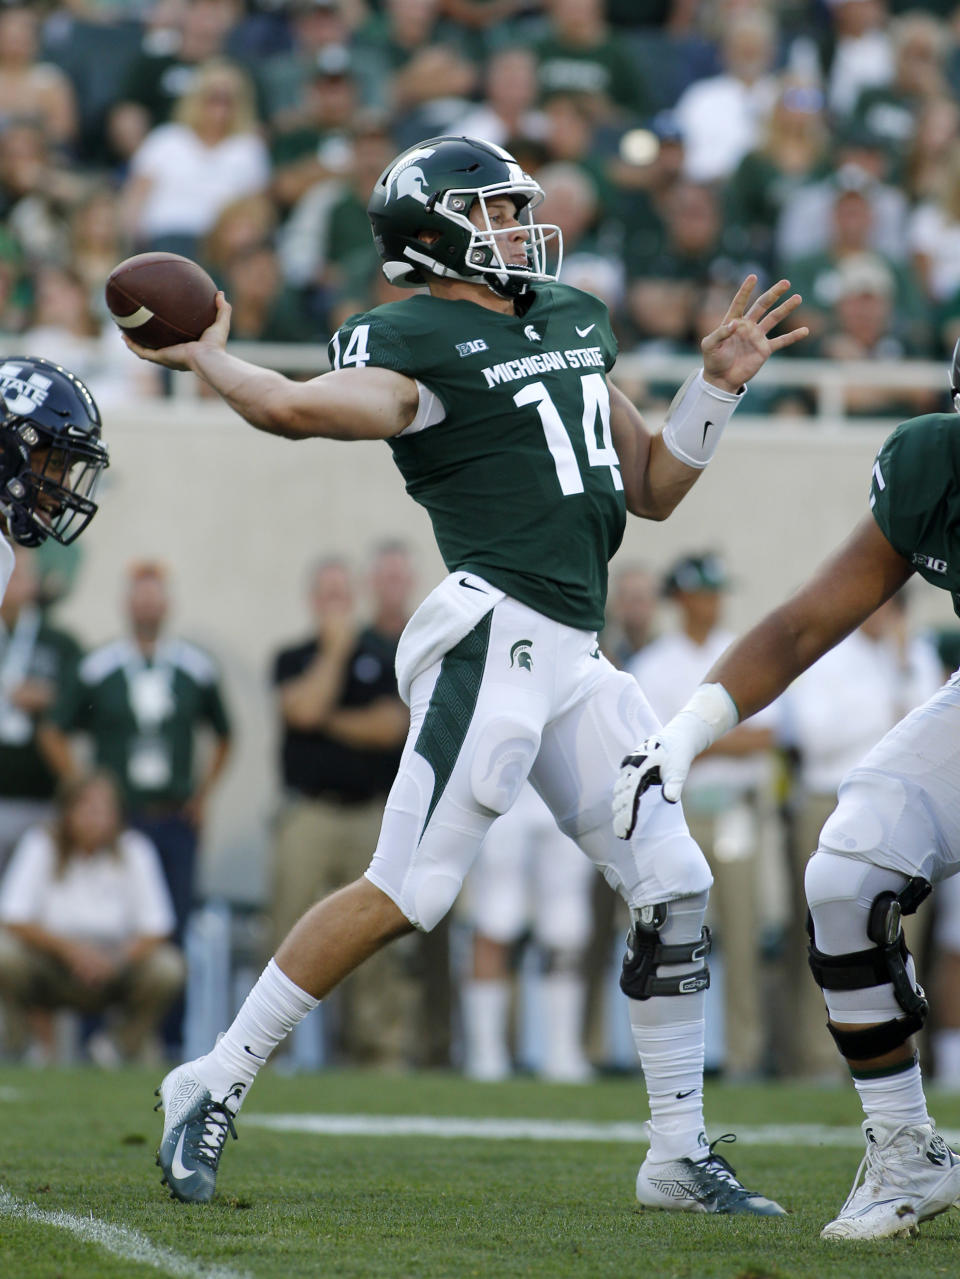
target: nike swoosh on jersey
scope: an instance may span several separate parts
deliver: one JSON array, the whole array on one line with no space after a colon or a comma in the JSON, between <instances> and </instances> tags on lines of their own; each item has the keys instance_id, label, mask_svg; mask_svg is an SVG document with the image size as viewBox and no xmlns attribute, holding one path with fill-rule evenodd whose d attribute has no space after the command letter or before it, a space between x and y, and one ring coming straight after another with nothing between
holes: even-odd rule
<instances>
[{"instance_id":1,"label":"nike swoosh on jersey","mask_svg":"<svg viewBox=\"0 0 960 1279\"><path fill-rule=\"evenodd\" d=\"M581 330L580 326L575 326L577 334L582 338L587 336L595 327L595 323L594 323Z\"/></svg>"},{"instance_id":2,"label":"nike swoosh on jersey","mask_svg":"<svg viewBox=\"0 0 960 1279\"><path fill-rule=\"evenodd\" d=\"M181 1156L186 1134L186 1127L184 1127L181 1133L171 1161L171 1169L175 1177L182 1179L194 1175L194 1170L189 1169L183 1164Z\"/></svg>"},{"instance_id":3,"label":"nike swoosh on jersey","mask_svg":"<svg viewBox=\"0 0 960 1279\"><path fill-rule=\"evenodd\" d=\"M471 583L464 577L459 580L459 586L469 589L472 589L481 593L487 593L484 589Z\"/></svg>"}]
</instances>

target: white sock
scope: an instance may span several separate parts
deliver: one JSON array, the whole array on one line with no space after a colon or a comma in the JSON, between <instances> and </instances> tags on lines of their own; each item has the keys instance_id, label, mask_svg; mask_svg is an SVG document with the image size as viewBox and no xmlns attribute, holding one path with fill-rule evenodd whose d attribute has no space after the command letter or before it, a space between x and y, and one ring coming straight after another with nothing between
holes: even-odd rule
<instances>
[{"instance_id":1,"label":"white sock","mask_svg":"<svg viewBox=\"0 0 960 1279\"><path fill-rule=\"evenodd\" d=\"M539 984L545 1020L545 1034L544 1055L539 1072L544 1078L575 1083L587 1079L592 1073L582 1048L582 1038L585 992L585 980L577 974L568 972L553 972L541 977Z\"/></svg>"},{"instance_id":2,"label":"white sock","mask_svg":"<svg viewBox=\"0 0 960 1279\"><path fill-rule=\"evenodd\" d=\"M485 980L471 979L464 984L461 994L464 1036L464 1073L471 1078L491 1081L506 1078L512 1073L512 1066L507 1047L508 1024L511 988L508 979Z\"/></svg>"},{"instance_id":3,"label":"white sock","mask_svg":"<svg viewBox=\"0 0 960 1279\"><path fill-rule=\"evenodd\" d=\"M659 996L643 1001L629 1000L630 1021L647 1088L650 1108L650 1159L654 1162L663 1162L686 1157L695 1158L707 1148L703 1110L704 1023L703 1019L704 995Z\"/></svg>"},{"instance_id":4,"label":"white sock","mask_svg":"<svg viewBox=\"0 0 960 1279\"><path fill-rule=\"evenodd\" d=\"M211 1052L192 1063L197 1074L215 1098L223 1098L229 1093L236 1097L236 1110L240 1106L247 1089L276 1046L320 1002L291 981L272 958L247 997L230 1027L218 1040Z\"/></svg>"},{"instance_id":5,"label":"white sock","mask_svg":"<svg viewBox=\"0 0 960 1279\"><path fill-rule=\"evenodd\" d=\"M950 1028L936 1031L932 1037L933 1052L936 1065L936 1083L954 1086L960 1083L960 1029Z\"/></svg>"},{"instance_id":6,"label":"white sock","mask_svg":"<svg viewBox=\"0 0 960 1279\"><path fill-rule=\"evenodd\" d=\"M886 1124L898 1125L903 1124L918 1125L931 1123L926 1106L919 1062L915 1057L911 1064L895 1073L866 1078L854 1076L853 1080L861 1101L866 1118L882 1121Z\"/></svg>"}]
</instances>

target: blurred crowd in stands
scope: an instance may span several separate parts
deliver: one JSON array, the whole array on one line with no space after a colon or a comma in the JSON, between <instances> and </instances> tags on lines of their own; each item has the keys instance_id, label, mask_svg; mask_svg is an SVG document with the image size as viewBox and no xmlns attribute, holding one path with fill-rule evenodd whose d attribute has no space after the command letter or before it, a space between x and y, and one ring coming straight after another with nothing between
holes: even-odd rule
<instances>
[{"instance_id":1,"label":"blurred crowd in stands","mask_svg":"<svg viewBox=\"0 0 960 1279\"><path fill-rule=\"evenodd\" d=\"M131 363L105 313L102 284L114 264L134 251L171 250L200 260L234 303L234 337L275 342L324 342L343 317L396 295L381 276L364 211L370 188L396 151L428 136L462 131L509 147L546 189L543 219L562 225L566 248L562 279L601 295L611 306L622 351L691 353L747 269L769 280L786 273L806 299L796 318L813 334L791 357L891 360L948 353L960 332L960 10L947 0L653 0L66 0L0 4L0 332L77 370L103 404L159 390L152 373ZM941 405L929 392L891 393L865 387L850 393L850 413L906 415ZM807 411L803 395L791 390L763 404L774 411Z\"/></svg>"}]
</instances>

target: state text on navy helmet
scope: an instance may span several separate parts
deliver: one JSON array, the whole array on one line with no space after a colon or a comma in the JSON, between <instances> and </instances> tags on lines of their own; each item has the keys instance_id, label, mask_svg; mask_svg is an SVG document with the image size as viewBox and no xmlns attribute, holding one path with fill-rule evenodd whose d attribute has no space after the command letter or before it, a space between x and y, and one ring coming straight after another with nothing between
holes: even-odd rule
<instances>
[{"instance_id":1,"label":"state text on navy helmet","mask_svg":"<svg viewBox=\"0 0 960 1279\"><path fill-rule=\"evenodd\" d=\"M101 474L108 464L108 451L101 439L101 421L97 406L85 384L67 370L44 358L15 356L0 360L0 513L5 518L11 537L23 546L37 546L49 537L65 545L75 540L94 516L98 505L91 499Z\"/></svg>"},{"instance_id":2,"label":"state text on navy helmet","mask_svg":"<svg viewBox=\"0 0 960 1279\"><path fill-rule=\"evenodd\" d=\"M521 295L531 283L556 281L562 260L562 233L557 225L534 222L533 211L543 200L543 190L506 150L492 143L464 137L441 137L426 140L407 150L386 169L375 186L368 209L385 276L396 286L418 286L433 276L484 283L503 296ZM499 198L511 199L525 236L523 263L510 261L509 245L517 227L493 227L489 203Z\"/></svg>"}]
</instances>

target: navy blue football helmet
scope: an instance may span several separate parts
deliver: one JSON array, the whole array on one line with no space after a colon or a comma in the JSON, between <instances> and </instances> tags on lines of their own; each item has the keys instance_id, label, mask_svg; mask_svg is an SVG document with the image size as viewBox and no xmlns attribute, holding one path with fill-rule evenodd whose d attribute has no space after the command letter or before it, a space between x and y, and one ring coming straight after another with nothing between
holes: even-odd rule
<instances>
[{"instance_id":1,"label":"navy blue football helmet","mask_svg":"<svg viewBox=\"0 0 960 1279\"><path fill-rule=\"evenodd\" d=\"M10 536L20 545L34 547L51 537L65 546L75 540L89 523L98 508L92 497L100 476L108 464L108 449L101 439L101 421L97 404L82 381L63 367L43 358L11 356L0 360L0 513L5 519Z\"/></svg>"}]
</instances>

